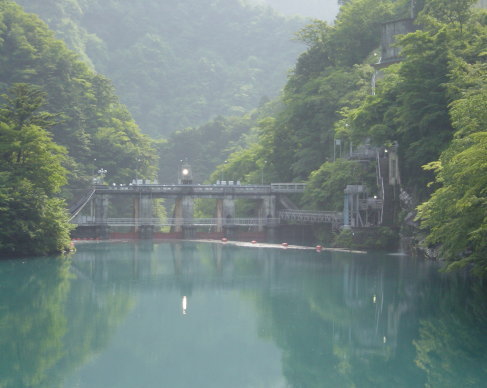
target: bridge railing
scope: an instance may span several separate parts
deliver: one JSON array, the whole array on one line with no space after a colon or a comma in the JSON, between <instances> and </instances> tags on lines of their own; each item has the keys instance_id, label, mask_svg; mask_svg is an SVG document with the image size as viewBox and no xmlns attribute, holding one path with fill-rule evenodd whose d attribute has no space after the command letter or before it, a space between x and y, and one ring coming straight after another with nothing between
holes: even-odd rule
<instances>
[{"instance_id":1,"label":"bridge railing","mask_svg":"<svg viewBox=\"0 0 487 388\"><path fill-rule=\"evenodd\" d=\"M273 183L269 185L237 185L239 184L227 185L216 184L208 185L165 185L155 184L133 185L98 185L94 187L97 193L128 193L149 192L163 194L185 194L189 192L194 195L203 194L249 194L268 195L274 193L301 193L305 191L306 183Z\"/></svg>"},{"instance_id":2,"label":"bridge railing","mask_svg":"<svg viewBox=\"0 0 487 388\"><path fill-rule=\"evenodd\" d=\"M279 212L280 219L282 220L300 223L326 223L337 224L342 222L343 215L339 212L327 211L318 211L296 210L283 210Z\"/></svg>"},{"instance_id":3,"label":"bridge railing","mask_svg":"<svg viewBox=\"0 0 487 388\"><path fill-rule=\"evenodd\" d=\"M182 218L167 218L163 219L157 218L107 218L101 221L89 216L80 216L71 221L75 224L84 226L93 225L126 226L142 226L146 225L157 226L215 226L219 225L226 226L250 226L273 225L279 224L279 218L233 218L229 219L225 218L221 219L215 218L190 218L186 219Z\"/></svg>"},{"instance_id":4,"label":"bridge railing","mask_svg":"<svg viewBox=\"0 0 487 388\"><path fill-rule=\"evenodd\" d=\"M301 193L305 191L306 185L305 183L271 183L271 190L272 192L283 193Z\"/></svg>"},{"instance_id":5,"label":"bridge railing","mask_svg":"<svg viewBox=\"0 0 487 388\"><path fill-rule=\"evenodd\" d=\"M376 199L372 198L369 198L365 199L360 199L359 202L359 206L360 210L364 210L371 209L377 210L382 209L383 205L383 200L379 198Z\"/></svg>"}]
</instances>

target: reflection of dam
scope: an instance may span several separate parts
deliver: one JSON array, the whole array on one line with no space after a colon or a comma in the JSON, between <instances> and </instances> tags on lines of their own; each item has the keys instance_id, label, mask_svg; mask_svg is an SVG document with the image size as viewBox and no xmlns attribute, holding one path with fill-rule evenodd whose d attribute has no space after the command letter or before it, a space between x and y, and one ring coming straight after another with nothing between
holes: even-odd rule
<instances>
[{"instance_id":1,"label":"reflection of dam","mask_svg":"<svg viewBox=\"0 0 487 388\"><path fill-rule=\"evenodd\" d=\"M374 354L383 357L393 354L396 350L401 328L405 323L404 317L411 313L415 295L408 290L397 290L395 284L404 274L402 270L374 257L353 258L346 254L331 253L299 252L300 259L296 260L296 251L275 249L245 249L219 244L197 244L187 243L165 244L120 244L119 254L114 260L112 244L92 244L80 249L73 263L73 271L81 278L92 283L95 295L98 287L137 288L139 292L150 293L160 290L177 290L188 305L192 306L191 295L212 290L231 291L249 291L265 304L266 314L271 314L275 325L286 327L294 315L293 309L299 309L299 314L295 319L306 320L318 314L321 320L322 335L328 336L334 346L345 346L352 356ZM284 311L276 310L276 303L284 302Z\"/></svg>"},{"instance_id":2,"label":"reflection of dam","mask_svg":"<svg viewBox=\"0 0 487 388\"><path fill-rule=\"evenodd\" d=\"M95 287L99 282L117 284L123 287L128 286L134 281L145 280L137 286L146 289L158 288L165 289L177 289L185 286L190 283L192 288L198 289L215 288L251 288L264 283L271 277L272 268L275 257L271 257L270 250L260 250L257 257L261 265L254 269L259 272L259 276L241 275L232 258L234 254L232 247L224 247L220 244L208 245L212 248L205 251L206 256L203 264L201 253L193 249L183 248L182 244L166 244L170 249L164 252L167 256L160 260L151 252L152 256L150 260L140 260L140 256L147 253L154 246L150 243L146 244L130 244L131 250L125 252L122 262L125 269L120 271L120 260L114 260L107 257L113 257L110 250L97 249L93 252L79 252L73 266L76 272L85 279L92 281Z\"/></svg>"}]
</instances>

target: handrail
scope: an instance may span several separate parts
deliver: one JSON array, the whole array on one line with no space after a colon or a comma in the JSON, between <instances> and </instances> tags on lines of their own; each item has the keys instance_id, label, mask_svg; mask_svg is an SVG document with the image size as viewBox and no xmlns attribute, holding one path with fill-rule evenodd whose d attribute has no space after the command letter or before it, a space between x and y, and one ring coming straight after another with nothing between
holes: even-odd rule
<instances>
[{"instance_id":1,"label":"handrail","mask_svg":"<svg viewBox=\"0 0 487 388\"><path fill-rule=\"evenodd\" d=\"M306 183L272 183L269 185L239 185L241 184L226 185L222 184L198 185L168 184L169 185L159 184L127 185L99 185L95 186L95 190L100 193L129 193L146 192L166 194L188 194L188 192L195 194L249 194L268 195L274 193L303 193L306 187Z\"/></svg>"},{"instance_id":2,"label":"handrail","mask_svg":"<svg viewBox=\"0 0 487 388\"><path fill-rule=\"evenodd\" d=\"M290 221L318 223L329 223L336 224L341 222L342 217L342 213L338 212L330 211L320 211L298 210L281 210L279 213L280 218L283 220Z\"/></svg>"},{"instance_id":3,"label":"handrail","mask_svg":"<svg viewBox=\"0 0 487 388\"><path fill-rule=\"evenodd\" d=\"M194 218L166 218L162 219L158 218L107 218L103 220L97 220L93 217L89 216L80 216L74 223L81 225L99 225L99 224L115 226L142 226L146 225L157 226L211 226L215 225L232 226L249 226L272 225L279 224L279 218Z\"/></svg>"}]
</instances>

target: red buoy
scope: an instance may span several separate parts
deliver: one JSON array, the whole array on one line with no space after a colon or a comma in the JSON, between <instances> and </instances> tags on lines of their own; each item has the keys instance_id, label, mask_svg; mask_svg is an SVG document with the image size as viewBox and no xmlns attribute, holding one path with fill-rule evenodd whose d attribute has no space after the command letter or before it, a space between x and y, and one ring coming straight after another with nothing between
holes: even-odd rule
<instances>
[{"instance_id":1,"label":"red buoy","mask_svg":"<svg viewBox=\"0 0 487 388\"><path fill-rule=\"evenodd\" d=\"M256 241L254 240L251 241L252 244L256 244Z\"/></svg>"},{"instance_id":2,"label":"red buoy","mask_svg":"<svg viewBox=\"0 0 487 388\"><path fill-rule=\"evenodd\" d=\"M227 242L228 241L227 238L224 237L220 240L223 242Z\"/></svg>"},{"instance_id":3,"label":"red buoy","mask_svg":"<svg viewBox=\"0 0 487 388\"><path fill-rule=\"evenodd\" d=\"M284 242L283 244L282 242L282 246L285 248L289 247L288 246L288 243Z\"/></svg>"},{"instance_id":4,"label":"red buoy","mask_svg":"<svg viewBox=\"0 0 487 388\"><path fill-rule=\"evenodd\" d=\"M316 247L316 251L318 251L318 252L322 250L322 246L321 245L317 245Z\"/></svg>"}]
</instances>

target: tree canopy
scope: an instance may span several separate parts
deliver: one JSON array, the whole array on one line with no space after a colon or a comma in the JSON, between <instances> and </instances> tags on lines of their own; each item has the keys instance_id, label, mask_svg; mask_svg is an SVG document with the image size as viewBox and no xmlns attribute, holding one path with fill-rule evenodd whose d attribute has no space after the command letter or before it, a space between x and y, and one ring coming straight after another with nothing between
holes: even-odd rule
<instances>
[{"instance_id":1,"label":"tree canopy","mask_svg":"<svg viewBox=\"0 0 487 388\"><path fill-rule=\"evenodd\" d=\"M217 116L231 116L240 115L256 107L263 96L273 97L277 96L295 59L303 47L293 40L293 33L305 24L305 19L285 17L266 7L253 6L238 0L114 0L52 0L40 2L36 0L16 0L28 11L40 15L69 47L80 53L83 59L112 80L121 99L145 133L157 138L166 137L175 130L201 125Z\"/></svg>"},{"instance_id":2,"label":"tree canopy","mask_svg":"<svg viewBox=\"0 0 487 388\"><path fill-rule=\"evenodd\" d=\"M342 7L334 26L316 20L297 35L307 46L307 50L300 56L284 90L281 110L260 122L257 140L246 149L228 156L229 163L217 168L231 175L233 170L246 177L256 176L262 161L266 161L266 170L274 181L304 181L308 183L305 205L323 210L337 209L346 184L363 184L367 182L367 170L357 173L343 160L336 161L336 139L340 140L338 154L339 159L344 146L351 149L362 143L383 146L398 144L402 189L411 195L418 208L418 218L426 236L424 244L439 249L440 257L455 263L452 267L467 264L477 273L485 275L487 266L485 261L486 219L485 193L486 181L485 127L487 107L485 97L487 27L485 10L471 8L473 1L463 0L417 2L413 10L418 29L395 39L401 50L401 61L377 73L370 65L378 62L380 23L409 16L411 11L407 1L388 1L350 0Z\"/></svg>"},{"instance_id":3,"label":"tree canopy","mask_svg":"<svg viewBox=\"0 0 487 388\"><path fill-rule=\"evenodd\" d=\"M43 106L44 95L36 88L22 83L12 86L9 95L2 96L6 102L0 111L0 253L12 255L43 254L68 250L70 241L68 219L65 201L54 196L66 182L66 169L62 166L66 159L66 150L52 141L51 136L42 125L50 114L36 111Z\"/></svg>"},{"instance_id":4,"label":"tree canopy","mask_svg":"<svg viewBox=\"0 0 487 388\"><path fill-rule=\"evenodd\" d=\"M67 206L61 195L69 200L74 197L73 191L66 190L70 185L82 189L92 182L93 174L100 166L108 170L108 181L128 182L136 176L153 177L157 168L154 142L142 134L125 107L120 104L109 81L94 72L60 41L55 39L54 35L37 16L25 14L18 5L6 0L0 2L0 91L2 98L0 114L0 250L2 254L14 255L43 254L68 250L70 227L68 223Z\"/></svg>"},{"instance_id":5,"label":"tree canopy","mask_svg":"<svg viewBox=\"0 0 487 388\"><path fill-rule=\"evenodd\" d=\"M24 13L19 6L10 1L1 1L0 9L0 90L4 91L15 83L26 83L38 86L45 94L46 110L57 118L48 128L53 140L67 149L70 160L70 182L80 185L91 182L93 171L102 167L108 171L108 180L113 181L129 182L136 175L149 177L155 174L156 155L153 142L147 137L143 135L125 107L120 103L109 80L93 71L60 41L55 39L54 35L38 17Z\"/></svg>"}]
</instances>

